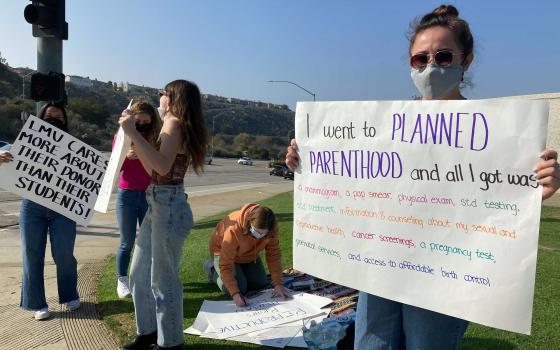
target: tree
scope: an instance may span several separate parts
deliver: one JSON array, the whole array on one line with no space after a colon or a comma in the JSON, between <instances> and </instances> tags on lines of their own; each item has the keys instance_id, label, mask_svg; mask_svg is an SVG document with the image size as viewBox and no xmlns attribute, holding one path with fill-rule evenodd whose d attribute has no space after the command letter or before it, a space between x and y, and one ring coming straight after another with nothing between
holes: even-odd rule
<instances>
[{"instance_id":1,"label":"tree","mask_svg":"<svg viewBox=\"0 0 560 350\"><path fill-rule=\"evenodd\" d=\"M246 151L249 146L252 139L251 135L250 135L246 133L241 133L234 137L233 146L236 151L241 152Z\"/></svg>"},{"instance_id":2,"label":"tree","mask_svg":"<svg viewBox=\"0 0 560 350\"><path fill-rule=\"evenodd\" d=\"M78 98L69 98L69 109L82 116L84 121L98 126L103 127L110 116L107 108L104 104L96 102L93 98L89 97L83 97Z\"/></svg>"}]
</instances>

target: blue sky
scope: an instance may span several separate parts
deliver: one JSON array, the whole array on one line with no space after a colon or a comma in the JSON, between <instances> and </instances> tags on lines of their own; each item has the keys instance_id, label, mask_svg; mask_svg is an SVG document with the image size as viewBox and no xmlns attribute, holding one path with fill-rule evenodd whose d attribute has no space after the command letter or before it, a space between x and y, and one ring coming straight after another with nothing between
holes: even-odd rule
<instances>
[{"instance_id":1,"label":"blue sky","mask_svg":"<svg viewBox=\"0 0 560 350\"><path fill-rule=\"evenodd\" d=\"M101 80L125 81L159 88L172 79L184 78L196 81L205 93L286 104L293 108L297 100L310 100L311 96L289 84L271 84L267 80L291 80L316 93L318 100L365 100L410 99L416 92L409 75L406 35L410 21L415 17L430 11L442 2L438 1L377 1L285 0L281 1L249 0L228 1L206 0L193 1L189 0L68 0L67 5L67 21L69 25L69 40L64 43L64 73L87 76ZM551 92L560 92L560 31L558 27L559 1L469 1L450 1L459 8L461 16L469 22L475 38L475 59L470 69L474 87L463 91L468 98L481 98ZM0 51L12 66L36 67L36 39L31 36L31 27L23 18L23 8L30 2L22 0L2 0L0 15Z\"/></svg>"}]
</instances>

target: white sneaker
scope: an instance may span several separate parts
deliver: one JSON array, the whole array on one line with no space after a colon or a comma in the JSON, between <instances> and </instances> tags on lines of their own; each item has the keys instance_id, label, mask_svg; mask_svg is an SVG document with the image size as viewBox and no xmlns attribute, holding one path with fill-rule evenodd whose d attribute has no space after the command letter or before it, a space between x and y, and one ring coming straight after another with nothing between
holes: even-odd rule
<instances>
[{"instance_id":1,"label":"white sneaker","mask_svg":"<svg viewBox=\"0 0 560 350\"><path fill-rule=\"evenodd\" d=\"M73 311L77 309L81 306L80 300L78 299L71 301L65 304L68 311Z\"/></svg>"},{"instance_id":2,"label":"white sneaker","mask_svg":"<svg viewBox=\"0 0 560 350\"><path fill-rule=\"evenodd\" d=\"M120 276L118 277L117 286L117 291L118 297L122 299L123 298L129 297L131 296L131 292L129 287L129 283L128 276Z\"/></svg>"},{"instance_id":3,"label":"white sneaker","mask_svg":"<svg viewBox=\"0 0 560 350\"><path fill-rule=\"evenodd\" d=\"M50 318L50 313L47 306L45 308L38 310L34 312L34 316L35 320L44 320Z\"/></svg>"}]
</instances>

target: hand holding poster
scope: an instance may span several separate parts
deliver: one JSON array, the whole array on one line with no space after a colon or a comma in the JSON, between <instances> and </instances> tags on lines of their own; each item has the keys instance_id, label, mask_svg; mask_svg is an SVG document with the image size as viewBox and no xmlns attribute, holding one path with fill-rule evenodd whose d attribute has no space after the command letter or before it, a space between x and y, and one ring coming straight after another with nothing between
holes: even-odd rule
<instances>
[{"instance_id":1,"label":"hand holding poster","mask_svg":"<svg viewBox=\"0 0 560 350\"><path fill-rule=\"evenodd\" d=\"M33 201L65 216L82 225L87 225L93 214L93 208L98 194L108 161L102 153L54 126L36 117L32 116L28 119L13 145L10 151L14 158L12 162L0 166L2 174L0 178L0 187Z\"/></svg>"},{"instance_id":2,"label":"hand holding poster","mask_svg":"<svg viewBox=\"0 0 560 350\"><path fill-rule=\"evenodd\" d=\"M296 176L294 202L294 268L328 280L386 298L502 329L524 333L530 333L541 200L541 190L532 171L545 144L548 110L546 101L422 101L298 103L296 114L296 137L299 149L301 174Z\"/></svg>"},{"instance_id":3,"label":"hand holding poster","mask_svg":"<svg viewBox=\"0 0 560 350\"><path fill-rule=\"evenodd\" d=\"M98 198L95 204L94 210L105 213L107 212L109 202L112 191L118 181L121 169L127 153L131 146L131 138L125 134L123 130L119 127L114 143L113 148L103 180ZM132 105L132 98L127 108L128 110Z\"/></svg>"}]
</instances>

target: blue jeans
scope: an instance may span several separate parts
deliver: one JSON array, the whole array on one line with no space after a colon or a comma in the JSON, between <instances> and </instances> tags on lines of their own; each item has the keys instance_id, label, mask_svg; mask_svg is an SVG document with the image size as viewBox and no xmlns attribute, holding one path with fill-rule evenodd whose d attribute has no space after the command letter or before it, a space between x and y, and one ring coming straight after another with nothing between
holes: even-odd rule
<instances>
[{"instance_id":1,"label":"blue jeans","mask_svg":"<svg viewBox=\"0 0 560 350\"><path fill-rule=\"evenodd\" d=\"M117 192L115 208L120 232L120 244L116 253L117 276L128 276L128 270L131 253L136 237L136 232L137 222L140 226L148 208L146 197L146 192L142 190L129 190L119 188Z\"/></svg>"},{"instance_id":2,"label":"blue jeans","mask_svg":"<svg viewBox=\"0 0 560 350\"><path fill-rule=\"evenodd\" d=\"M64 303L78 299L77 282L77 262L73 254L76 235L76 223L66 217L29 200L22 200L19 219L23 266L22 289L20 307L27 310L37 310L47 307L44 284L44 265L47 240L47 234L50 238L51 251L56 267L57 282L59 302Z\"/></svg>"},{"instance_id":3,"label":"blue jeans","mask_svg":"<svg viewBox=\"0 0 560 350\"><path fill-rule=\"evenodd\" d=\"M141 226L136 243L131 265L130 278L131 291L134 303L137 329L137 334L145 335L158 330L158 346L169 347L183 344L183 288L179 273L180 263L183 251L183 244L193 225L193 219L190 207L185 197L183 185L171 186L152 186L147 189L148 211Z\"/></svg>"},{"instance_id":4,"label":"blue jeans","mask_svg":"<svg viewBox=\"0 0 560 350\"><path fill-rule=\"evenodd\" d=\"M234 263L234 275L240 291L242 295L249 291L264 289L269 283L265 269L260 256L258 256L255 262L243 263L244 264ZM225 295L230 296L230 294L222 280L220 266L220 255L213 256L214 266L213 281L217 284L220 289Z\"/></svg>"},{"instance_id":5,"label":"blue jeans","mask_svg":"<svg viewBox=\"0 0 560 350\"><path fill-rule=\"evenodd\" d=\"M468 321L409 305L400 303L362 292L360 291L357 312L354 348L372 350L427 349L449 350L458 348L464 333L468 325Z\"/></svg>"}]
</instances>

